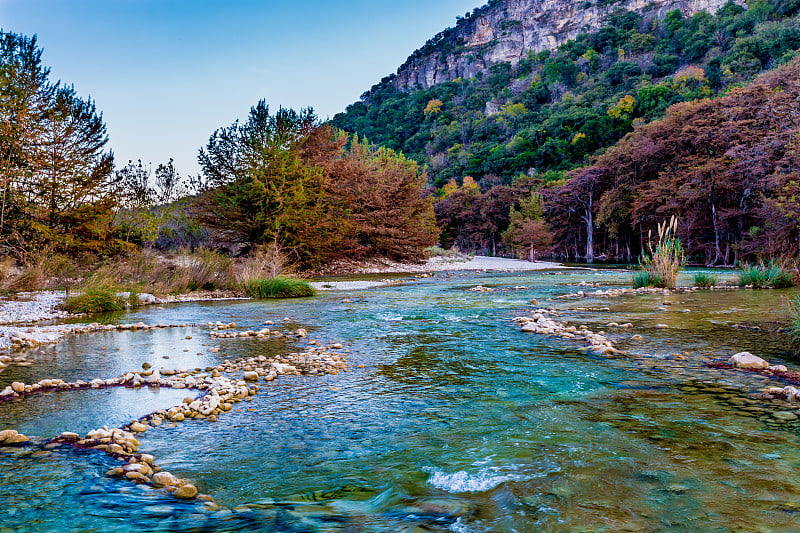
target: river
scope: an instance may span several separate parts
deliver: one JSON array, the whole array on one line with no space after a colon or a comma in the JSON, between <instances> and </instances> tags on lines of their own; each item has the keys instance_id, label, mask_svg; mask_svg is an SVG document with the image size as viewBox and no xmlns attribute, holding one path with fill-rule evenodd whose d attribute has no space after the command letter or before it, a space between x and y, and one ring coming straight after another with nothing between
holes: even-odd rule
<instances>
[{"instance_id":1,"label":"river","mask_svg":"<svg viewBox=\"0 0 800 533\"><path fill-rule=\"evenodd\" d=\"M223 507L209 512L201 502L181 502L158 490L103 475L118 462L100 452L34 445L0 450L0 532L89 531L441 532L630 531L791 531L800 530L800 423L773 418L773 412L800 409L752 397L766 386L784 384L756 374L705 366L744 349L798 371L800 366L786 355L786 339L774 330L793 291L700 291L685 294L594 297L592 291L629 285L631 274L614 270L523 273L455 273L367 291L321 293L316 299L196 303L144 308L103 319L112 322L179 323L236 322L238 329L260 328L268 320L286 329L306 328L313 339L342 343L349 352L350 371L321 377L285 377L261 385L261 393L213 422L192 421L150 429L140 437L141 451L155 456L157 465L193 482ZM92 333L72 337L29 353L33 366L8 368L0 374L0 389L15 381L106 378L139 369L145 361L157 368L204 367L243 356L270 355L294 349L287 339L210 339L204 326L160 330ZM0 429L13 428L40 441L66 431L84 433L101 425L119 426L152 411L181 403L187 391L119 388L43 394L0 404ZM629 354L605 357L584 353L577 342L521 332L511 318L529 313L531 299L560 311L557 319L604 333ZM590 294L582 299L547 299L580 290ZM608 328L610 322L635 324L633 329ZM478 285L493 289L487 293L467 290Z\"/></svg>"}]
</instances>

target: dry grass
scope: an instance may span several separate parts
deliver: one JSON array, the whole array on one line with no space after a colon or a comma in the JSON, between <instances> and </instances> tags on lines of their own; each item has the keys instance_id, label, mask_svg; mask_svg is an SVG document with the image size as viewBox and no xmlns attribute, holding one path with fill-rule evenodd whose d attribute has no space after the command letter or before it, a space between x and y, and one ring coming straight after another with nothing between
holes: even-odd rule
<instances>
[{"instance_id":1,"label":"dry grass","mask_svg":"<svg viewBox=\"0 0 800 533\"><path fill-rule=\"evenodd\" d=\"M97 270L97 275L101 278L112 280L114 284L140 291L158 294L172 294L204 290L211 290L229 287L233 278L232 271L233 260L218 252L202 249L193 254L183 251L175 255L165 256L146 250L126 258L104 265Z\"/></svg>"},{"instance_id":2,"label":"dry grass","mask_svg":"<svg viewBox=\"0 0 800 533\"><path fill-rule=\"evenodd\" d=\"M270 245L256 248L251 254L237 262L235 269L235 278L236 284L240 286L248 280L257 279L267 279L276 278L285 274L290 274L291 270L288 266L288 260L286 256L277 245Z\"/></svg>"}]
</instances>

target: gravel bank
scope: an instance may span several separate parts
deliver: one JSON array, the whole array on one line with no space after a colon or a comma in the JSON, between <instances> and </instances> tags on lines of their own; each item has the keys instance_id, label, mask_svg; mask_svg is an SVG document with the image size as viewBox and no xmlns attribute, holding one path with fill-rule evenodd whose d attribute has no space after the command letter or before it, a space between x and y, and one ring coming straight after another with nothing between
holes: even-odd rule
<instances>
[{"instance_id":1,"label":"gravel bank","mask_svg":"<svg viewBox=\"0 0 800 533\"><path fill-rule=\"evenodd\" d=\"M17 295L17 299L0 301L0 324L6 324L23 323L64 318L68 316L67 312L59 308L65 298L65 292L49 291L34 293L21 293Z\"/></svg>"},{"instance_id":2,"label":"gravel bank","mask_svg":"<svg viewBox=\"0 0 800 533\"><path fill-rule=\"evenodd\" d=\"M557 263L540 261L536 262L493 257L477 256L466 258L452 258L436 256L420 264L408 264L387 262L371 264L354 269L354 273L359 274L382 273L421 273L445 271L531 271L569 268Z\"/></svg>"}]
</instances>

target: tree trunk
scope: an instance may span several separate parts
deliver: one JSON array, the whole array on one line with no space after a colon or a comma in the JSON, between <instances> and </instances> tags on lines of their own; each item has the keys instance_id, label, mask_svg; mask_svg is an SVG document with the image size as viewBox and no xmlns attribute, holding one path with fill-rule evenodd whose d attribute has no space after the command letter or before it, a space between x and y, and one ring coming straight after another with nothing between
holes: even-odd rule
<instances>
[{"instance_id":1,"label":"tree trunk","mask_svg":"<svg viewBox=\"0 0 800 533\"><path fill-rule=\"evenodd\" d=\"M722 254L720 246L720 240L718 227L717 222L716 207L712 202L712 221L715 237L715 257L711 264L713 265L718 263L721 258L722 260Z\"/></svg>"},{"instance_id":2,"label":"tree trunk","mask_svg":"<svg viewBox=\"0 0 800 533\"><path fill-rule=\"evenodd\" d=\"M593 223L592 204L591 198L584 217L586 225L587 236L585 261L588 263L592 263L594 259L593 240Z\"/></svg>"}]
</instances>

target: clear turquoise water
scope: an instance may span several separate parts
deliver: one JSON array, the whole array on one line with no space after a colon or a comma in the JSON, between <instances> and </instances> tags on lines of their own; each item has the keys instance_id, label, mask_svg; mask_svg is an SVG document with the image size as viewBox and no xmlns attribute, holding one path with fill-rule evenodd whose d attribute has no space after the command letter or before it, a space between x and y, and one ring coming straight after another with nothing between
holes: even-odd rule
<instances>
[{"instance_id":1,"label":"clear turquoise water","mask_svg":"<svg viewBox=\"0 0 800 533\"><path fill-rule=\"evenodd\" d=\"M800 527L800 441L796 422L780 423L770 413L800 408L750 398L764 386L780 383L752 374L709 369L703 365L744 349L799 370L785 355L785 339L773 331L788 291L748 291L546 301L547 297L626 284L629 273L576 271L565 274L460 274L369 291L322 294L313 300L193 304L144 309L108 320L179 323L234 322L247 329L272 319L288 328L306 327L317 340L342 342L350 351L350 372L318 378L284 378L263 387L259 395L212 423L195 421L149 430L141 439L143 452L152 453L161 467L191 480L225 507L209 514L199 504L176 502L161 492L102 476L115 462L101 453L34 447L0 452L0 531L279 531L362 532L431 531L797 531ZM28 382L44 378L83 379L113 376L142 366L204 367L226 359L291 350L284 340L210 339L201 328L183 329L83 335L33 354L36 365L0 372L0 388L17 379ZM110 390L50 394L0 406L0 429L11 428L46 439L66 430L82 432L104 424L114 427L153 410L180 403L186 391ZM606 359L581 353L578 344L520 332L510 319L528 311L530 298L563 311L560 319L604 331L632 355ZM610 321L635 323L633 331L605 328ZM466 291L477 284L501 289L488 294ZM597 288L568 286L582 280L601 283Z\"/></svg>"}]
</instances>

